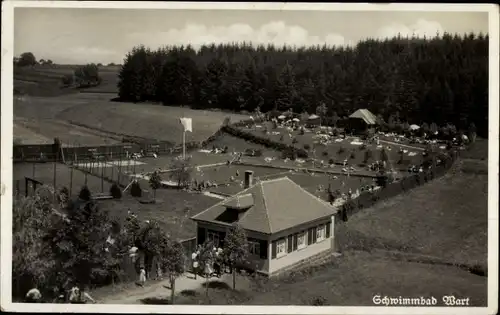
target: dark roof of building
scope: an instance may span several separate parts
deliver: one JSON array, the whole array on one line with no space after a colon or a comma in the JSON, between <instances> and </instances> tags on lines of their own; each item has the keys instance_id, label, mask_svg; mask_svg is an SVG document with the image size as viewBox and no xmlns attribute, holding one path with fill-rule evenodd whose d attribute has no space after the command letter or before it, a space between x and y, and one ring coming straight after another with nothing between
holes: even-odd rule
<instances>
[{"instance_id":1,"label":"dark roof of building","mask_svg":"<svg viewBox=\"0 0 500 315\"><path fill-rule=\"evenodd\" d=\"M366 124L373 125L375 125L377 122L377 117L367 109L359 109L349 116L349 118L356 118L364 120Z\"/></svg>"},{"instance_id":2,"label":"dark roof of building","mask_svg":"<svg viewBox=\"0 0 500 315\"><path fill-rule=\"evenodd\" d=\"M237 223L245 229L267 234L272 234L297 226L333 215L337 211L331 205L310 193L291 180L287 177L275 179L262 181L226 199L198 214L192 217L193 220L225 224ZM242 206L250 206L246 211L241 211ZM231 209L235 204L240 209ZM227 213L232 211L234 215Z\"/></svg>"}]
</instances>

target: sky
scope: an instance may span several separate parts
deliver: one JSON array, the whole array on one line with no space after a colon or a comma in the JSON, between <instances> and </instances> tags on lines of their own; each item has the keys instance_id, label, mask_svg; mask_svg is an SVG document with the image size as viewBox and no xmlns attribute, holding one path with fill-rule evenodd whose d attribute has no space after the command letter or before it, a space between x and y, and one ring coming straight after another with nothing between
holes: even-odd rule
<instances>
[{"instance_id":1,"label":"sky","mask_svg":"<svg viewBox=\"0 0 500 315\"><path fill-rule=\"evenodd\" d=\"M50 59L59 64L110 63L122 63L126 53L136 46L142 44L153 49L167 45L185 45L190 44L196 48L203 44L246 41L256 44L266 44L306 46L319 44L338 45L354 45L362 39L391 37L398 34L432 37L438 33L488 33L488 14L480 12L428 12L350 11L346 12L332 11L316 11L188 10L158 9L154 10L59 8L15 8L14 17L14 54L17 56L24 52L30 51L39 59Z\"/></svg>"}]
</instances>

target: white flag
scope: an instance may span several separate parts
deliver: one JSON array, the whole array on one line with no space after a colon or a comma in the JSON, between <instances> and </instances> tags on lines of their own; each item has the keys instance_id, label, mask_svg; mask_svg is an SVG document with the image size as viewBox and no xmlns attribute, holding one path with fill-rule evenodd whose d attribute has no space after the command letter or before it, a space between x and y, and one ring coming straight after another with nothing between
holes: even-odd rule
<instances>
[{"instance_id":1,"label":"white flag","mask_svg":"<svg viewBox=\"0 0 500 315\"><path fill-rule=\"evenodd\" d=\"M190 118L180 118L180 121L184 128L184 131L187 131L192 132L192 119Z\"/></svg>"}]
</instances>

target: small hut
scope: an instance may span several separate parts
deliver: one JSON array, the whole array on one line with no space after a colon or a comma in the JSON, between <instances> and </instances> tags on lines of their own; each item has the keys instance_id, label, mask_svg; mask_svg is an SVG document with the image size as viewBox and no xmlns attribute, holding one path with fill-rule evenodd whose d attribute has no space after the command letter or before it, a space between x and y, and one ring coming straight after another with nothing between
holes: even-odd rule
<instances>
[{"instance_id":1,"label":"small hut","mask_svg":"<svg viewBox=\"0 0 500 315\"><path fill-rule=\"evenodd\" d=\"M313 114L309 116L306 123L308 126L313 127L319 126L321 122L320 117L317 115Z\"/></svg>"},{"instance_id":2,"label":"small hut","mask_svg":"<svg viewBox=\"0 0 500 315\"><path fill-rule=\"evenodd\" d=\"M348 117L348 126L352 133L361 133L371 128L374 128L377 124L377 117L367 109L359 109Z\"/></svg>"}]
</instances>

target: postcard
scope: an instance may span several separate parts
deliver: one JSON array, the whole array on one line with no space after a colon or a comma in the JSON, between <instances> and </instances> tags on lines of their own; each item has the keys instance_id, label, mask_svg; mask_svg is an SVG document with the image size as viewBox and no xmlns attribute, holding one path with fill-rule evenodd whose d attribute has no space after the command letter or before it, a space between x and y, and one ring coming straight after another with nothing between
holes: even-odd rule
<instances>
[{"instance_id":1,"label":"postcard","mask_svg":"<svg viewBox=\"0 0 500 315\"><path fill-rule=\"evenodd\" d=\"M481 4L379 4L68 1L3 1L2 6L1 210L1 310L32 312L258 314L493 314L498 311L498 189L499 21L498 6Z\"/></svg>"}]
</instances>

